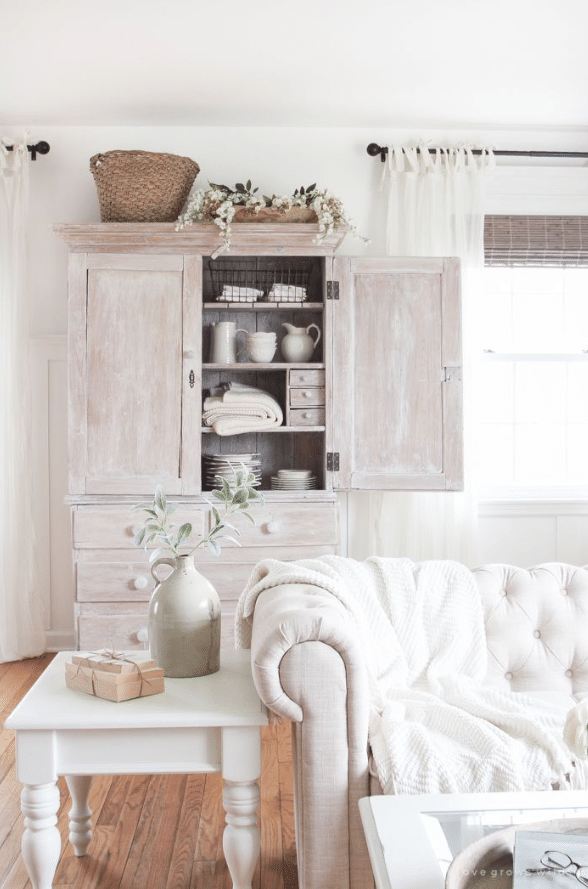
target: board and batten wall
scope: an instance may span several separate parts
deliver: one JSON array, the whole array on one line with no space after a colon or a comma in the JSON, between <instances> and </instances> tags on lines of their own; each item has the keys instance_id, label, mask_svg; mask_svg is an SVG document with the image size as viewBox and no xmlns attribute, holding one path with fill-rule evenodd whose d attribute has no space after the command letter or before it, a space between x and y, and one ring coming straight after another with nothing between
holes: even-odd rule
<instances>
[{"instance_id":1,"label":"board and batten wall","mask_svg":"<svg viewBox=\"0 0 588 889\"><path fill-rule=\"evenodd\" d=\"M340 252L349 255L385 255L385 192L380 161L367 156L367 143L398 144L422 139L433 144L457 144L464 141L518 149L584 150L583 133L530 131L428 132L326 128L125 128L52 126L32 130L29 141L48 140L52 151L31 165L31 213L30 236L31 368L33 381L37 557L49 649L68 648L74 644L70 515L64 500L67 488L67 246L51 231L54 222L99 222L99 208L88 161L93 154L115 148L166 151L193 157L202 167L196 184L206 188L209 181L231 183L249 178L263 191L281 193L315 181L338 196L370 244L365 244L348 235ZM496 561L528 566L541 561L560 560L578 564L588 563L588 503L573 501L562 503L480 503L480 546L477 563ZM559 162L546 166L544 161L497 166L489 175L487 213L588 214L588 166ZM367 496L356 494L341 497L344 543L347 553L356 558L366 558ZM0 126L2 135L20 138L24 128Z\"/></svg>"}]
</instances>

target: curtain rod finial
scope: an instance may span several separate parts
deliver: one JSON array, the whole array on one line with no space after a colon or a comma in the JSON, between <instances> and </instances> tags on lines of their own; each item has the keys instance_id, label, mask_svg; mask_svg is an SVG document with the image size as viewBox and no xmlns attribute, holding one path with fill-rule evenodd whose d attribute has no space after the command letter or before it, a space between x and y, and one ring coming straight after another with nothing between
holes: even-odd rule
<instances>
[{"instance_id":1,"label":"curtain rod finial","mask_svg":"<svg viewBox=\"0 0 588 889\"><path fill-rule=\"evenodd\" d=\"M48 142L44 141L40 141L33 145L28 145L27 147L31 154L31 160L36 160L36 154L47 154L50 150L50 146Z\"/></svg>"},{"instance_id":2,"label":"curtain rod finial","mask_svg":"<svg viewBox=\"0 0 588 889\"><path fill-rule=\"evenodd\" d=\"M375 157L379 154L382 162L384 162L389 148L380 146L376 143L370 143L367 147L367 152L371 157Z\"/></svg>"}]
</instances>

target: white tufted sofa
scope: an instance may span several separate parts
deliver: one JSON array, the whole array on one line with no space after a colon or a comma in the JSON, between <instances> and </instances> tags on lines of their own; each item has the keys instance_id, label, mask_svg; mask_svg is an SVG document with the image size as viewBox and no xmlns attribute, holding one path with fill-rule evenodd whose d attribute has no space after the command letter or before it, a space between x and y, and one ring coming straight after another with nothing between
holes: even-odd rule
<instances>
[{"instance_id":1,"label":"white tufted sofa","mask_svg":"<svg viewBox=\"0 0 588 889\"><path fill-rule=\"evenodd\" d=\"M252 662L255 682L262 699L276 714L293 721L293 756L296 832L300 889L369 889L373 881L358 810L358 798L382 791L370 772L367 678L357 632L346 609L333 595L301 584L286 584L259 594L253 619ZM588 570L559 563L550 563L527 569L495 564L476 568L473 573L483 601L488 651L488 683L519 692L529 692L570 706L588 692Z\"/></svg>"}]
</instances>

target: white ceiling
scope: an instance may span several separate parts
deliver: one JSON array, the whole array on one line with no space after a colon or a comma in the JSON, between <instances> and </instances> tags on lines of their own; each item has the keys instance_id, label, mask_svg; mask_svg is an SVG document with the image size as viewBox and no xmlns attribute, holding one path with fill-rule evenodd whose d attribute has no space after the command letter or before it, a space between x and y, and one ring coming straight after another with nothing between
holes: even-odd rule
<instances>
[{"instance_id":1,"label":"white ceiling","mask_svg":"<svg viewBox=\"0 0 588 889\"><path fill-rule=\"evenodd\" d=\"M430 128L497 127L573 129L588 127L588 0L360 0L45 0L0 0L0 123L7 125L394 127Z\"/></svg>"}]
</instances>

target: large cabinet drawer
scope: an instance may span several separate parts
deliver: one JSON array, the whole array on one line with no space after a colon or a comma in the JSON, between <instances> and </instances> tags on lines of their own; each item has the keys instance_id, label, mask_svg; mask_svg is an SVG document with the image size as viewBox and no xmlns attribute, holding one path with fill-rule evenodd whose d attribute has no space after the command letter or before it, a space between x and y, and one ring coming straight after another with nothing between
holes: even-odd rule
<instances>
[{"instance_id":1,"label":"large cabinet drawer","mask_svg":"<svg viewBox=\"0 0 588 889\"><path fill-rule=\"evenodd\" d=\"M118 650L147 650L148 603L112 603L107 605L93 604L78 606L78 649L83 650L95 651L106 647ZM234 648L234 626L235 602L221 600L221 643L223 647Z\"/></svg>"},{"instance_id":2,"label":"large cabinet drawer","mask_svg":"<svg viewBox=\"0 0 588 889\"><path fill-rule=\"evenodd\" d=\"M333 503L323 504L319 503L297 504L270 503L266 502L263 507L255 511L256 526L240 522L239 527L241 534L239 540L243 546L261 547L319 545L337 545L339 537L338 510ZM235 544L225 543L227 548Z\"/></svg>"},{"instance_id":3,"label":"large cabinet drawer","mask_svg":"<svg viewBox=\"0 0 588 889\"><path fill-rule=\"evenodd\" d=\"M143 561L118 561L116 550L100 553L94 551L94 558L90 560L79 560L76 565L77 601L89 603L146 602L150 597L155 585L146 554ZM256 547L240 547L225 550L219 559L208 551L199 550L196 555L196 567L214 586L221 600L237 600L245 587L255 564L266 555ZM311 558L338 551L335 545L324 544L316 546L286 547L272 547L270 554L272 558L285 561L303 558ZM165 577L166 566L158 569L160 577Z\"/></svg>"},{"instance_id":4,"label":"large cabinet drawer","mask_svg":"<svg viewBox=\"0 0 588 889\"><path fill-rule=\"evenodd\" d=\"M77 602L144 602L149 600L155 586L155 582L148 564L116 562L91 562L77 562ZM197 564L198 569L212 583L221 599L237 600L245 586L259 555L258 549L244 554L242 561L231 563L220 561ZM167 573L172 570L166 566L158 566L158 573L161 578L165 578Z\"/></svg>"},{"instance_id":5,"label":"large cabinet drawer","mask_svg":"<svg viewBox=\"0 0 588 889\"><path fill-rule=\"evenodd\" d=\"M78 562L76 568L77 602L106 602L135 601L143 602L149 599L155 585L150 569L150 566L146 559L142 562L126 562L108 561Z\"/></svg>"},{"instance_id":6,"label":"large cabinet drawer","mask_svg":"<svg viewBox=\"0 0 588 889\"><path fill-rule=\"evenodd\" d=\"M100 650L104 648L113 648L117 650L143 650L148 648L147 640L148 618L148 603L122 603L78 605L78 648L82 650Z\"/></svg>"},{"instance_id":7,"label":"large cabinet drawer","mask_svg":"<svg viewBox=\"0 0 588 889\"><path fill-rule=\"evenodd\" d=\"M132 549L135 532L143 525L144 513L133 512L130 506L78 506L73 513L73 543L76 548ZM188 521L193 525L194 539L203 534L204 530L206 507L196 505L192 507L182 507L174 516L174 524L180 525Z\"/></svg>"}]
</instances>

